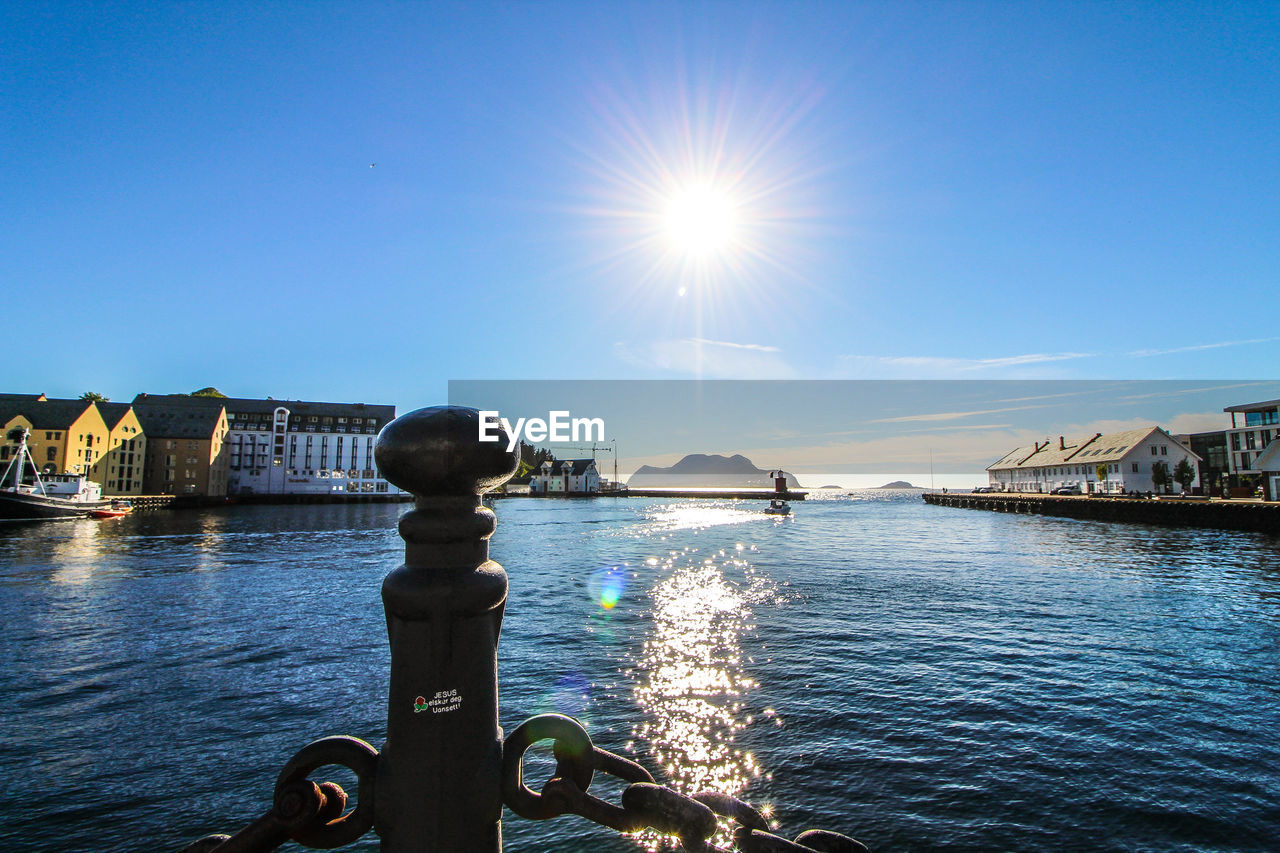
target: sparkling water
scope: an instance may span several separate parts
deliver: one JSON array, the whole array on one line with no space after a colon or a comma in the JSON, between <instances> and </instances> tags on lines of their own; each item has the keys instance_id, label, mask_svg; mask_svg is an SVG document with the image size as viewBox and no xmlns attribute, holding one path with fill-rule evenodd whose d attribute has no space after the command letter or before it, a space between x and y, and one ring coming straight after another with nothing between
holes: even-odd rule
<instances>
[{"instance_id":1,"label":"sparkling water","mask_svg":"<svg viewBox=\"0 0 1280 853\"><path fill-rule=\"evenodd\" d=\"M1125 525L925 506L916 492L817 493L784 518L762 514L764 502L690 499L501 500L491 551L511 577L500 650L501 722L508 731L531 714L553 710L578 717L598 745L638 760L679 790L718 789L762 806L787 838L815 826L852 834L876 850L1276 850L1280 842L1280 540L1257 534ZM379 591L382 576L403 559L395 522L404 505L248 507L134 514L121 520L0 525L0 612L5 664L0 689L0 847L6 850L176 850L204 833L235 831L268 809L276 774L294 751L316 737L346 733L382 745L389 657ZM509 851L634 851L664 846L652 835L628 838L573 816L534 824L505 812L503 834ZM526 770L541 783L548 761L533 757ZM376 850L373 833L348 849ZM601 794L616 800L619 787L600 781ZM354 795L354 781L334 775Z\"/></svg>"}]
</instances>

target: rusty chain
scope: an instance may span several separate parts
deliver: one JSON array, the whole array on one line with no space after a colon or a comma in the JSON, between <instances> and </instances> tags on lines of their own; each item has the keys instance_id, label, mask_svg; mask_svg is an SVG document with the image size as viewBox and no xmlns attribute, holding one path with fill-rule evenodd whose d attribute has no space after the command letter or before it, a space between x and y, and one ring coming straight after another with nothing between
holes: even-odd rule
<instances>
[{"instance_id":1,"label":"rusty chain","mask_svg":"<svg viewBox=\"0 0 1280 853\"><path fill-rule=\"evenodd\" d=\"M539 821L571 813L628 834L647 829L678 838L686 853L710 853L721 849L710 842L723 817L733 829L733 851L740 853L869 853L867 846L845 835L811 828L790 840L771 832L767 819L750 804L724 793L708 792L685 795L658 783L642 765L594 745L584 727L571 717L547 713L526 720L504 740L502 755L502 796L509 810L522 817ZM181 853L267 853L292 840L311 849L332 849L351 843L372 828L378 753L370 744L352 737L328 737L309 744L292 757L278 776L272 809L234 835L208 835L183 848ZM556 771L537 793L525 784L523 758L533 743L553 739ZM333 782L314 783L308 776L327 764L346 767L357 776L357 806L345 814L347 794ZM618 806L587 792L597 772L626 781Z\"/></svg>"},{"instance_id":2,"label":"rusty chain","mask_svg":"<svg viewBox=\"0 0 1280 853\"><path fill-rule=\"evenodd\" d=\"M757 809L727 794L703 792L688 796L661 785L639 764L595 746L583 726L572 718L557 714L542 714L526 720L506 738L503 745L502 786L504 803L517 815L534 820L544 820L564 814L574 814L629 834L648 828L679 838L685 853L705 853L719 849L709 842L722 817L733 826L733 850L742 853L869 853L867 846L849 837L825 830L806 830L792 841L769 831L769 823ZM537 793L524 784L523 756L532 744L552 738L556 767L554 774ZM617 777L627 783L618 806L587 793L596 771Z\"/></svg>"},{"instance_id":3,"label":"rusty chain","mask_svg":"<svg viewBox=\"0 0 1280 853\"><path fill-rule=\"evenodd\" d=\"M208 835L183 848L182 853L267 853L292 840L312 849L334 849L356 840L373 826L377 751L366 742L352 737L339 736L320 739L304 747L287 762L278 777L271 809L233 836ZM357 804L353 810L345 814L347 795L339 785L331 782L316 784L306 777L327 764L349 768L357 776Z\"/></svg>"}]
</instances>

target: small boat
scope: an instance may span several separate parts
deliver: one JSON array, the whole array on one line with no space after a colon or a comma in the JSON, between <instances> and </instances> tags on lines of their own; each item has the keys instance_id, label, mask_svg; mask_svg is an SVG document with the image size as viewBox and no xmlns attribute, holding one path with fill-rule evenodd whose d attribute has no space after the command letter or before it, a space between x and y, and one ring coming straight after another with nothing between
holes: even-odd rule
<instances>
[{"instance_id":1,"label":"small boat","mask_svg":"<svg viewBox=\"0 0 1280 853\"><path fill-rule=\"evenodd\" d=\"M777 499L770 500L769 506L765 508L764 513L772 515L786 515L790 514L790 507L785 500Z\"/></svg>"},{"instance_id":2,"label":"small boat","mask_svg":"<svg viewBox=\"0 0 1280 853\"><path fill-rule=\"evenodd\" d=\"M123 517L130 512L132 508L128 501L113 500L109 507L89 511L89 517L96 519L110 519Z\"/></svg>"},{"instance_id":3,"label":"small boat","mask_svg":"<svg viewBox=\"0 0 1280 853\"><path fill-rule=\"evenodd\" d=\"M0 482L0 518L26 520L77 518L87 517L93 511L111 509L112 501L102 499L100 485L92 482L84 474L57 474L41 475L27 446L28 429L16 427L7 434L8 440L19 445ZM32 483L25 482L25 469L27 461L31 462Z\"/></svg>"}]
</instances>

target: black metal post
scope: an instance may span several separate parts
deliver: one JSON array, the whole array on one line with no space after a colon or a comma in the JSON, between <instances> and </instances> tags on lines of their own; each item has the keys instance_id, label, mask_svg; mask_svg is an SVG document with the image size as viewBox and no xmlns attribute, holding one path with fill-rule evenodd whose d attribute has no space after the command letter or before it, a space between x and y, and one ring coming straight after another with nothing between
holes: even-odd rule
<instances>
[{"instance_id":1,"label":"black metal post","mask_svg":"<svg viewBox=\"0 0 1280 853\"><path fill-rule=\"evenodd\" d=\"M479 442L479 415L473 408L437 407L418 410L397 418L380 433L374 451L382 477L415 495L417 507L400 518L399 531L405 542L405 563L388 574L382 588L391 652L387 740L379 757L374 825L385 853L498 853L501 849L501 731L498 725L496 652L507 590L507 577L501 566L488 559L488 539L497 524L492 512L481 505L480 495L506 481L516 470L517 458L506 450L507 440Z\"/></svg>"}]
</instances>

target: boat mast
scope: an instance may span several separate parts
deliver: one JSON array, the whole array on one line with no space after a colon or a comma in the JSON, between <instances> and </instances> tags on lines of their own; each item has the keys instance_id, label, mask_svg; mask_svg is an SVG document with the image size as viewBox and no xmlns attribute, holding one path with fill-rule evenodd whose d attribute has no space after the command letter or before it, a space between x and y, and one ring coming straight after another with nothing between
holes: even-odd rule
<instances>
[{"instance_id":1,"label":"boat mast","mask_svg":"<svg viewBox=\"0 0 1280 853\"><path fill-rule=\"evenodd\" d=\"M9 482L10 475L16 464L17 470L13 478L13 487L16 491L20 487L24 469L26 450L26 430L21 427L14 427L6 436L7 440L20 442L17 451L7 467L4 476L0 480L0 488Z\"/></svg>"},{"instance_id":2,"label":"boat mast","mask_svg":"<svg viewBox=\"0 0 1280 853\"><path fill-rule=\"evenodd\" d=\"M42 495L46 493L43 482L40 478L38 468L26 442L29 431L23 427L14 427L6 436L9 441L17 441L19 446L15 455L6 469L4 476L0 478L0 486L4 485L9 479L11 471L13 475L12 486L15 491L20 490L25 470L25 463L29 458L32 466L35 483Z\"/></svg>"}]
</instances>

